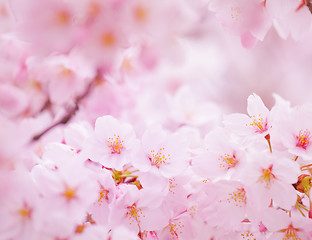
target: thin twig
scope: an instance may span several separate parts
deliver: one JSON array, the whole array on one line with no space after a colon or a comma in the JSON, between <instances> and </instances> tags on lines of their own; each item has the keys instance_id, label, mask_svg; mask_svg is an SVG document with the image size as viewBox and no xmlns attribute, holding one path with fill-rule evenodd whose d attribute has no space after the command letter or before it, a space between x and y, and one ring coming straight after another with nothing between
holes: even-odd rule
<instances>
[{"instance_id":1,"label":"thin twig","mask_svg":"<svg viewBox=\"0 0 312 240\"><path fill-rule=\"evenodd\" d=\"M31 141L38 141L41 137L54 128L59 125L63 124L63 125L68 123L70 121L77 111L78 111L80 102L88 96L96 84L102 79L101 77L102 75L100 70L98 70L97 74L93 80L89 83L85 91L81 95L76 97L72 106L68 106L64 107L67 108L66 114L58 121L54 123L38 134L33 137Z\"/></svg>"}]
</instances>

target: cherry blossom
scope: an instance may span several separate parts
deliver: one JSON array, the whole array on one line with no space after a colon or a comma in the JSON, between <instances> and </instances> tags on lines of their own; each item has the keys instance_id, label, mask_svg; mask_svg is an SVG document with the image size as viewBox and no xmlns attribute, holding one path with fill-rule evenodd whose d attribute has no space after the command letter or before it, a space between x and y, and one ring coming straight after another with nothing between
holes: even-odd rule
<instances>
[{"instance_id":1,"label":"cherry blossom","mask_svg":"<svg viewBox=\"0 0 312 240\"><path fill-rule=\"evenodd\" d=\"M132 126L126 123L121 123L116 119L110 116L104 116L96 120L94 133L88 143L86 147L87 154L89 158L93 161L99 162L103 165L108 168L113 168L117 170L121 170L124 165L130 162L134 156L132 154L137 144L137 140Z\"/></svg>"},{"instance_id":2,"label":"cherry blossom","mask_svg":"<svg viewBox=\"0 0 312 240\"><path fill-rule=\"evenodd\" d=\"M68 0L64 1L14 0L0 0L0 240L86 240L185 240L312 239L311 223L312 213L312 157L311 70L310 63L312 51L310 47L312 0L164 0L154 1L132 0Z\"/></svg>"}]
</instances>

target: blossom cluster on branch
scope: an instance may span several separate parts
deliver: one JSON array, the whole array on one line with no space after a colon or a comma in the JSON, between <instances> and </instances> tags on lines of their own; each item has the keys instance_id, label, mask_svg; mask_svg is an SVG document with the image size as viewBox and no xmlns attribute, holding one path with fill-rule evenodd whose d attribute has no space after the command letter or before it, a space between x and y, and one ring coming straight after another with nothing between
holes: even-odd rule
<instances>
[{"instance_id":1,"label":"blossom cluster on branch","mask_svg":"<svg viewBox=\"0 0 312 240\"><path fill-rule=\"evenodd\" d=\"M257 41L265 41L267 36L275 41L277 36L286 39L290 36L296 41L311 35L311 0L157 0L0 0L0 226L0 240L121 240L190 240L277 239L302 240L312 238L312 201L311 197L312 175L312 107L310 103L294 106L278 94L274 94L275 105L268 109L253 88L247 100L247 114L234 113L218 104L218 100L231 101L227 93L237 90L230 85L232 79L238 78L230 68L233 61L223 55L233 43L240 47L228 34L229 44L224 39L224 49L210 47L221 39L218 26L222 26L226 33L239 36L244 48L257 48ZM200 58L192 50L207 40L210 55ZM304 45L290 53L295 60L301 60L300 55L308 51ZM250 58L241 60L247 74L252 71ZM257 52L257 57L267 63L272 56ZM302 67L300 73L296 78L305 78L309 72ZM281 68L273 64L272 72L277 74ZM247 84L241 84L237 89L243 89ZM270 49L278 48L276 42ZM235 61L239 61L234 50Z\"/></svg>"}]
</instances>

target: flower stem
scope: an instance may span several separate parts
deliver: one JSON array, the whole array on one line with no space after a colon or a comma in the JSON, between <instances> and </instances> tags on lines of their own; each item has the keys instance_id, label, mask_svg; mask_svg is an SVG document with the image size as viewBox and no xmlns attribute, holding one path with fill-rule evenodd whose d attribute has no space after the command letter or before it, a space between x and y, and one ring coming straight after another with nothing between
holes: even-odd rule
<instances>
[{"instance_id":1,"label":"flower stem","mask_svg":"<svg viewBox=\"0 0 312 240\"><path fill-rule=\"evenodd\" d=\"M265 137L266 141L267 140L269 147L271 154L272 152L272 148L270 140L270 134L267 134Z\"/></svg>"}]
</instances>

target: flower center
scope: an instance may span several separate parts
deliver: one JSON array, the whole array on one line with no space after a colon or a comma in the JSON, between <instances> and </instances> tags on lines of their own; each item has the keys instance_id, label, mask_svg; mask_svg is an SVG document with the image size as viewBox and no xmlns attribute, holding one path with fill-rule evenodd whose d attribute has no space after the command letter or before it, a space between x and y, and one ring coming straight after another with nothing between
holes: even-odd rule
<instances>
[{"instance_id":1,"label":"flower center","mask_svg":"<svg viewBox=\"0 0 312 240\"><path fill-rule=\"evenodd\" d=\"M134 13L135 19L142 22L142 21L146 20L147 16L146 10L141 6L139 6L135 8Z\"/></svg>"},{"instance_id":2,"label":"flower center","mask_svg":"<svg viewBox=\"0 0 312 240\"><path fill-rule=\"evenodd\" d=\"M275 176L272 172L272 168L273 166L272 164L269 168L265 169L262 170L262 174L259 179L260 182L266 184L264 185L268 188L271 184L272 183L274 182Z\"/></svg>"},{"instance_id":3,"label":"flower center","mask_svg":"<svg viewBox=\"0 0 312 240\"><path fill-rule=\"evenodd\" d=\"M142 217L146 217L143 214L142 210L139 208L137 208L135 203L131 206L127 207L128 211L127 210L127 215L128 215L130 220L131 220L130 224L132 224L132 222L135 222L138 224L140 223L140 218Z\"/></svg>"},{"instance_id":4,"label":"flower center","mask_svg":"<svg viewBox=\"0 0 312 240\"><path fill-rule=\"evenodd\" d=\"M182 234L182 228L185 226L180 222L182 221L175 221L175 222L171 220L170 219L169 226L169 231L171 235L171 239L179 239L179 234Z\"/></svg>"},{"instance_id":5,"label":"flower center","mask_svg":"<svg viewBox=\"0 0 312 240\"><path fill-rule=\"evenodd\" d=\"M71 188L67 188L63 194L67 200L68 201L69 201L76 197L76 192L75 190Z\"/></svg>"},{"instance_id":6,"label":"flower center","mask_svg":"<svg viewBox=\"0 0 312 240\"><path fill-rule=\"evenodd\" d=\"M239 16L241 11L239 7L231 7L230 10L230 15L232 19L232 20L237 21L239 20Z\"/></svg>"},{"instance_id":7,"label":"flower center","mask_svg":"<svg viewBox=\"0 0 312 240\"><path fill-rule=\"evenodd\" d=\"M108 32L104 34L101 37L101 44L105 47L111 47L115 45L116 41L115 35L111 32Z\"/></svg>"},{"instance_id":8,"label":"flower center","mask_svg":"<svg viewBox=\"0 0 312 240\"><path fill-rule=\"evenodd\" d=\"M262 118L260 114L259 114L257 118L255 115L249 117L253 118L252 119L252 121L249 125L253 127L254 128L256 133L262 133L268 130L268 125L267 121ZM245 125L248 126L248 124Z\"/></svg>"},{"instance_id":9,"label":"flower center","mask_svg":"<svg viewBox=\"0 0 312 240\"><path fill-rule=\"evenodd\" d=\"M295 228L290 224L288 228L286 229L281 230L279 231L285 233L284 237L286 237L282 239L289 240L301 240L301 239L297 234L298 231L300 231L300 229Z\"/></svg>"},{"instance_id":10,"label":"flower center","mask_svg":"<svg viewBox=\"0 0 312 240\"><path fill-rule=\"evenodd\" d=\"M310 145L311 141L310 138L311 140L311 135L310 130L309 132L306 128L306 130L301 130L299 131L299 135L297 136L296 137L297 140L296 147L298 147L302 148L306 150L309 145Z\"/></svg>"},{"instance_id":11,"label":"flower center","mask_svg":"<svg viewBox=\"0 0 312 240\"><path fill-rule=\"evenodd\" d=\"M103 202L103 198L104 199L107 201L109 200L108 196L109 192L109 190L106 190L102 185L101 187L101 191L99 193L100 195L98 199L99 206L101 206Z\"/></svg>"},{"instance_id":12,"label":"flower center","mask_svg":"<svg viewBox=\"0 0 312 240\"><path fill-rule=\"evenodd\" d=\"M109 138L109 139L107 140L108 146L110 149L112 154L120 154L122 149L123 149L123 142L125 141L120 140L120 136L115 134L114 135L114 136Z\"/></svg>"},{"instance_id":13,"label":"flower center","mask_svg":"<svg viewBox=\"0 0 312 240\"><path fill-rule=\"evenodd\" d=\"M226 168L227 170L236 166L236 165L239 161L236 158L235 154L232 155L228 154L223 154L225 155L221 155L218 159L220 162L219 167L222 168Z\"/></svg>"},{"instance_id":14,"label":"flower center","mask_svg":"<svg viewBox=\"0 0 312 240\"><path fill-rule=\"evenodd\" d=\"M159 148L161 149L157 152L154 151L156 150L152 150L150 151L149 160L150 160L152 165L156 166L158 168L162 165L166 163L168 159L169 161L170 159L170 154L165 154L164 152L165 148Z\"/></svg>"},{"instance_id":15,"label":"flower center","mask_svg":"<svg viewBox=\"0 0 312 240\"><path fill-rule=\"evenodd\" d=\"M69 16L68 12L64 11L61 11L57 13L56 18L57 23L61 25L65 25L69 23L70 19L70 14Z\"/></svg>"},{"instance_id":16,"label":"flower center","mask_svg":"<svg viewBox=\"0 0 312 240\"><path fill-rule=\"evenodd\" d=\"M229 203L234 203L234 205L241 208L246 205L247 202L246 193L244 189L245 188L240 188L235 191L229 194L229 198L228 196L227 201Z\"/></svg>"},{"instance_id":17,"label":"flower center","mask_svg":"<svg viewBox=\"0 0 312 240\"><path fill-rule=\"evenodd\" d=\"M242 239L247 240L256 240L256 239L253 234L254 233L252 233L249 231L245 232L247 233L241 233Z\"/></svg>"},{"instance_id":18,"label":"flower center","mask_svg":"<svg viewBox=\"0 0 312 240\"><path fill-rule=\"evenodd\" d=\"M170 178L169 181L169 192L172 192L170 193L175 194L175 191L174 190L177 185L175 181L175 180L174 176L173 178Z\"/></svg>"},{"instance_id":19,"label":"flower center","mask_svg":"<svg viewBox=\"0 0 312 240\"><path fill-rule=\"evenodd\" d=\"M31 217L32 212L30 208L26 205L24 205L24 207L19 210L18 211L18 212L20 215L22 219L23 220L30 219Z\"/></svg>"}]
</instances>

